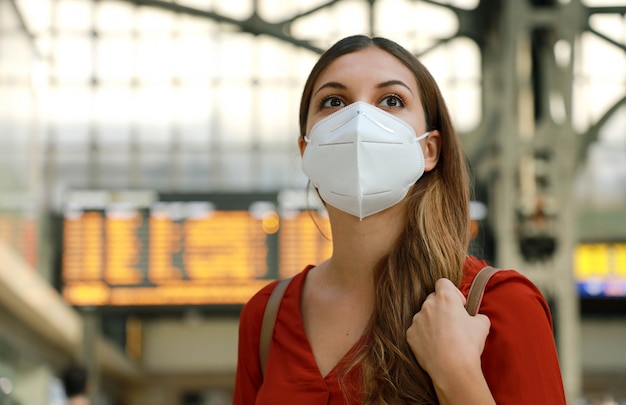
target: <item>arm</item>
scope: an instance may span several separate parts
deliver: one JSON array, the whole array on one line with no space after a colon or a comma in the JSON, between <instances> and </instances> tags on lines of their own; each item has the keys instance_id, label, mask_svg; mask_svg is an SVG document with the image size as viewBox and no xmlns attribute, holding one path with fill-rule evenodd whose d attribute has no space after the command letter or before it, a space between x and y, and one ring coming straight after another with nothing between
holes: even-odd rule
<instances>
[{"instance_id":1,"label":"arm","mask_svg":"<svg viewBox=\"0 0 626 405\"><path fill-rule=\"evenodd\" d=\"M481 312L487 315L491 322L491 328L482 357L482 366L483 372L496 401L499 405L536 404L566 405L565 398L552 325L550 310L540 291L524 276L514 271L501 271L493 277L493 284L486 290L481 308Z\"/></svg>"},{"instance_id":2,"label":"arm","mask_svg":"<svg viewBox=\"0 0 626 405\"><path fill-rule=\"evenodd\" d=\"M489 319L485 315L469 316L464 308L465 298L457 288L448 279L439 279L435 286L435 292L428 296L421 309L413 318L413 322L407 333L407 340L418 362L431 377L441 405L465 404L487 405L496 403L489 389L481 368L481 356L490 325Z\"/></svg>"},{"instance_id":3,"label":"arm","mask_svg":"<svg viewBox=\"0 0 626 405\"><path fill-rule=\"evenodd\" d=\"M239 328L238 353L233 405L247 405L254 404L263 380L259 360L260 331L264 310L272 290L276 283L272 283L256 294L244 307L240 315Z\"/></svg>"}]
</instances>

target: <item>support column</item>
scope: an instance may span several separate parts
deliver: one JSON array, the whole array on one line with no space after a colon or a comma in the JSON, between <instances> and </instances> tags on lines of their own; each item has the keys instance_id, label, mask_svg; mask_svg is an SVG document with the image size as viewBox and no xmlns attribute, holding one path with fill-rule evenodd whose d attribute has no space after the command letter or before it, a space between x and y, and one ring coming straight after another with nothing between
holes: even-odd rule
<instances>
[{"instance_id":1,"label":"support column","mask_svg":"<svg viewBox=\"0 0 626 405\"><path fill-rule=\"evenodd\" d=\"M84 331L82 349L82 359L88 375L88 380L87 393L92 405L99 405L98 401L101 383L100 368L100 360L97 354L97 342L100 335L101 325L100 313L94 308L88 308L83 310Z\"/></svg>"}]
</instances>

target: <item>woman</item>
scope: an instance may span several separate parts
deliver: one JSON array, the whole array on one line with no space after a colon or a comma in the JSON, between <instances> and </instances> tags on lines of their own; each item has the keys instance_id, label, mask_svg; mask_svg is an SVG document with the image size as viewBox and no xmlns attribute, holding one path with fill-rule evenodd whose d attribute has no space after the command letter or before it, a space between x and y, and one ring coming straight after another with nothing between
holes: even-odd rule
<instances>
[{"instance_id":1,"label":"woman","mask_svg":"<svg viewBox=\"0 0 626 405\"><path fill-rule=\"evenodd\" d=\"M387 39L352 36L339 41L321 56L307 80L301 100L299 145L303 158L303 169L326 204L332 229L333 255L325 262L307 268L293 278L282 298L264 374L259 363L259 332L265 306L276 282L258 292L241 311L239 351L234 404L242 404L565 404L549 309L537 288L516 271L501 271L493 276L486 289L480 314L472 318L464 309L465 295L474 276L486 263L466 255L469 242L469 202L467 178L462 151L438 87L426 68L401 46Z\"/></svg>"}]
</instances>

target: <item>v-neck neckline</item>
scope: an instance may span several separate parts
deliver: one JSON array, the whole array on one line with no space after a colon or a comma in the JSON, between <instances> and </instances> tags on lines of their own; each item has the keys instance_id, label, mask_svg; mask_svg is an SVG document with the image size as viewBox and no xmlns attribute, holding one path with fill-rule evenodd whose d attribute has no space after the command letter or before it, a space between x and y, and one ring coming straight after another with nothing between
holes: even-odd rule
<instances>
[{"instance_id":1,"label":"v-neck neckline","mask_svg":"<svg viewBox=\"0 0 626 405\"><path fill-rule=\"evenodd\" d=\"M299 289L297 307L297 323L296 328L302 339L306 344L307 354L311 363L317 371L318 374L322 380L327 381L330 379L336 378L339 366L346 363L347 360L362 344L364 336L361 336L346 352L325 376L322 374L314 354L311 343L304 327L304 323L302 315L302 311L301 307L305 282L310 270L312 270L316 266L310 265L303 271L302 278L297 286Z\"/></svg>"}]
</instances>

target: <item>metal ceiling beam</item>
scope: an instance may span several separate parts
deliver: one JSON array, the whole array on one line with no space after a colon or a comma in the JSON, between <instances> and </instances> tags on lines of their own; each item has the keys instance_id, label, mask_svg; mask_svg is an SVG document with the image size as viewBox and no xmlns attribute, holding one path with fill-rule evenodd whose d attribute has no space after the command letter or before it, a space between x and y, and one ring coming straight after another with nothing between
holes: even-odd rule
<instances>
[{"instance_id":1,"label":"metal ceiling beam","mask_svg":"<svg viewBox=\"0 0 626 405\"><path fill-rule=\"evenodd\" d=\"M590 21L591 17L595 15L614 14L618 14L623 17L626 13L626 6L607 6L603 7L584 7L585 12L586 16L584 24L584 29L600 38L614 46L615 46L626 52L626 44L621 43L594 29L591 25Z\"/></svg>"},{"instance_id":2,"label":"metal ceiling beam","mask_svg":"<svg viewBox=\"0 0 626 405\"><path fill-rule=\"evenodd\" d=\"M288 34L292 23L315 12L333 5L340 0L333 0L279 23L272 23L265 20L258 14L255 6L253 13L249 18L241 20L233 18L211 11L199 9L182 5L177 3L160 0L118 0L141 6L151 7L186 15L213 20L213 21L230 25L237 28L242 32L251 34L256 36L261 35L266 35L278 39L282 41L311 51L320 54L323 50L309 41L296 38Z\"/></svg>"},{"instance_id":3,"label":"metal ceiling beam","mask_svg":"<svg viewBox=\"0 0 626 405\"><path fill-rule=\"evenodd\" d=\"M616 112L626 105L626 96L624 96L605 112L603 116L584 133L580 142L581 144L577 152L577 161L581 162L581 164L587 160L587 150L591 144L598 140L599 133L602 128Z\"/></svg>"},{"instance_id":4,"label":"metal ceiling beam","mask_svg":"<svg viewBox=\"0 0 626 405\"><path fill-rule=\"evenodd\" d=\"M35 56L40 57L42 55L38 48L36 44L35 37L29 28L24 18L23 14L15 0L8 0L8 4L13 10L17 19L21 29L28 38L29 43L32 49Z\"/></svg>"}]
</instances>

